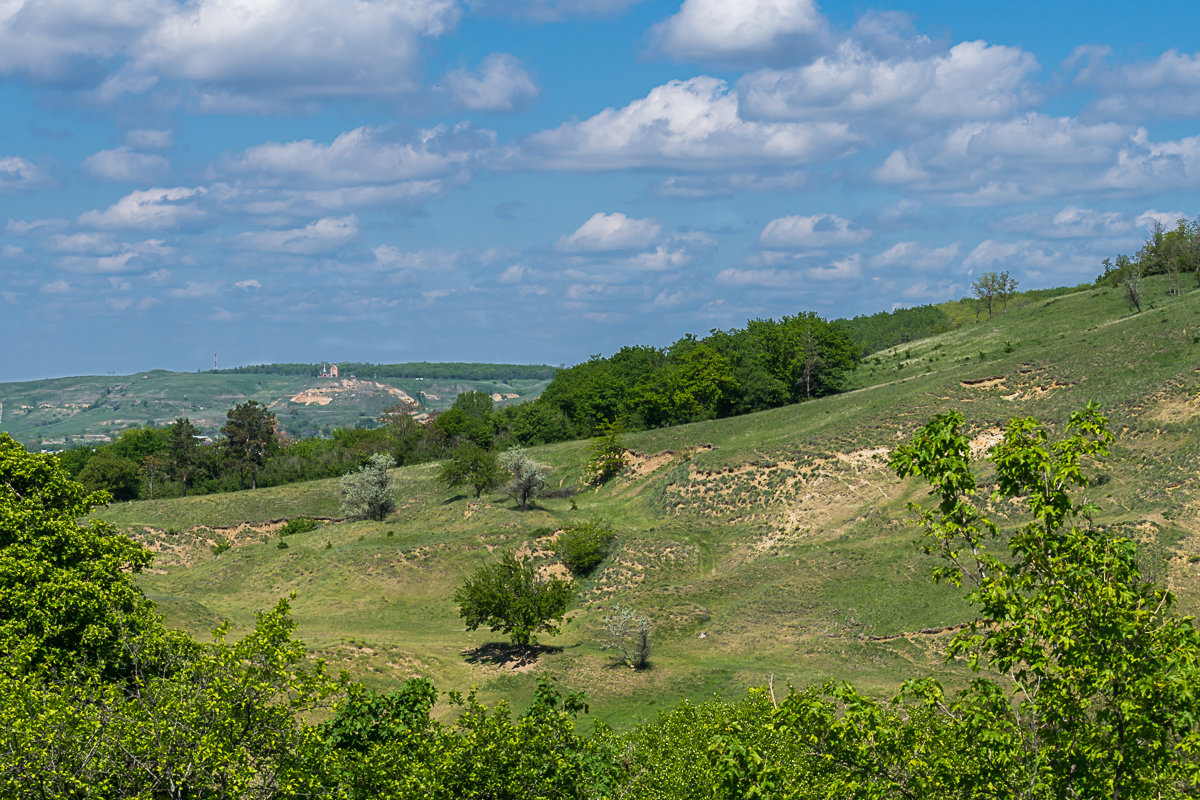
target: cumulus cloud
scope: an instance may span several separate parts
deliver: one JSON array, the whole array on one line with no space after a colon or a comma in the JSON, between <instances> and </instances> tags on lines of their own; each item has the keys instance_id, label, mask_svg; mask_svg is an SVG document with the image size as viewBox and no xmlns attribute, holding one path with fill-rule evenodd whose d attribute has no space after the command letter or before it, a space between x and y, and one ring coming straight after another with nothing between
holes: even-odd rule
<instances>
[{"instance_id":1,"label":"cumulus cloud","mask_svg":"<svg viewBox=\"0 0 1200 800\"><path fill-rule=\"evenodd\" d=\"M86 158L83 163L83 170L92 177L100 180L118 182L147 182L152 181L169 171L170 165L167 159L159 155L139 153L126 146L100 151Z\"/></svg>"},{"instance_id":2,"label":"cumulus cloud","mask_svg":"<svg viewBox=\"0 0 1200 800\"><path fill-rule=\"evenodd\" d=\"M192 84L202 104L211 109L277 107L279 103L336 98L375 98L413 89L415 85L421 36L439 36L457 22L458 6L454 0L313 0L299 4L278 0L196 0L185 5L174 6L128 48L130 62L110 80L115 88L144 86L141 76L181 79Z\"/></svg>"},{"instance_id":3,"label":"cumulus cloud","mask_svg":"<svg viewBox=\"0 0 1200 800\"><path fill-rule=\"evenodd\" d=\"M836 260L826 265L811 268L805 271L806 276L815 280L828 281L834 281L856 279L861 277L862 257L858 254L853 254L843 259Z\"/></svg>"},{"instance_id":4,"label":"cumulus cloud","mask_svg":"<svg viewBox=\"0 0 1200 800\"><path fill-rule=\"evenodd\" d=\"M1129 127L1113 123L1088 123L1072 117L1054 117L1032 112L1011 119L963 123L890 154L873 175L881 183L943 194L955 205L991 205L1024 201L1067 192L1105 188L1119 188L1145 181L1148 174L1163 170L1175 157L1169 150L1181 142L1138 148Z\"/></svg>"},{"instance_id":5,"label":"cumulus cloud","mask_svg":"<svg viewBox=\"0 0 1200 800\"><path fill-rule=\"evenodd\" d=\"M239 246L251 250L306 255L330 252L339 248L353 240L358 235L358 221L356 216L351 215L346 217L318 219L299 229L255 231L239 234L234 240Z\"/></svg>"},{"instance_id":6,"label":"cumulus cloud","mask_svg":"<svg viewBox=\"0 0 1200 800\"><path fill-rule=\"evenodd\" d=\"M257 290L262 288L261 283L255 279L249 279L245 280L239 281L233 285L237 288L247 291L253 289Z\"/></svg>"},{"instance_id":7,"label":"cumulus cloud","mask_svg":"<svg viewBox=\"0 0 1200 800\"><path fill-rule=\"evenodd\" d=\"M22 75L39 84L71 86L93 82L102 74L105 62L120 53L144 31L167 13L171 5L167 0L113 0L103 3L74 0L10 0L0 7L0 74Z\"/></svg>"},{"instance_id":8,"label":"cumulus cloud","mask_svg":"<svg viewBox=\"0 0 1200 800\"><path fill-rule=\"evenodd\" d=\"M591 170L659 166L689 169L729 168L760 164L795 164L841 154L857 139L843 122L790 123L747 122L739 116L737 97L723 80L702 76L683 81L674 81L651 90L650 94L619 109L609 108L582 122L570 123L529 136L524 146L530 167Z\"/></svg>"},{"instance_id":9,"label":"cumulus cloud","mask_svg":"<svg viewBox=\"0 0 1200 800\"><path fill-rule=\"evenodd\" d=\"M275 218L311 218L365 207L416 208L426 201L443 193L446 187L442 180L423 180L380 185L352 186L324 189L289 189L222 184L218 183L210 187L210 195L225 210Z\"/></svg>"},{"instance_id":10,"label":"cumulus cloud","mask_svg":"<svg viewBox=\"0 0 1200 800\"><path fill-rule=\"evenodd\" d=\"M869 258L869 265L873 268L906 267L922 270L934 270L946 267L957 257L960 247L958 242L937 248L916 242L909 241L897 243L885 251Z\"/></svg>"},{"instance_id":11,"label":"cumulus cloud","mask_svg":"<svg viewBox=\"0 0 1200 800\"><path fill-rule=\"evenodd\" d=\"M15 156L0 157L0 194L8 194L40 188L52 184L49 176L33 163L23 158Z\"/></svg>"},{"instance_id":12,"label":"cumulus cloud","mask_svg":"<svg viewBox=\"0 0 1200 800\"><path fill-rule=\"evenodd\" d=\"M813 0L686 0L676 14L652 29L653 49L678 59L727 62L772 61L783 57L797 58L813 51L825 35L826 23Z\"/></svg>"},{"instance_id":13,"label":"cumulus cloud","mask_svg":"<svg viewBox=\"0 0 1200 800\"><path fill-rule=\"evenodd\" d=\"M457 105L470 110L495 112L510 111L529 105L538 95L540 91L531 76L522 68L518 59L510 54L496 53L484 59L476 71L461 69L451 71L444 76L441 83Z\"/></svg>"},{"instance_id":14,"label":"cumulus cloud","mask_svg":"<svg viewBox=\"0 0 1200 800\"><path fill-rule=\"evenodd\" d=\"M1075 76L1074 86L1097 92L1099 96L1091 109L1092 113L1114 119L1149 118L1184 119L1200 116L1200 53L1186 54L1171 48L1151 62L1137 62L1113 66L1108 63L1111 49L1079 48L1063 65L1069 69L1082 61L1087 65Z\"/></svg>"},{"instance_id":15,"label":"cumulus cloud","mask_svg":"<svg viewBox=\"0 0 1200 800\"><path fill-rule=\"evenodd\" d=\"M1155 192L1167 187L1194 187L1200 180L1200 136L1157 142L1150 141L1145 128L1138 130L1116 154L1115 163L1096 181L1101 187L1143 192Z\"/></svg>"},{"instance_id":16,"label":"cumulus cloud","mask_svg":"<svg viewBox=\"0 0 1200 800\"><path fill-rule=\"evenodd\" d=\"M759 244L766 248L790 250L814 250L858 244L870 237L871 232L854 226L850 221L834 214L819 214L811 216L790 216L773 220L766 225L759 237Z\"/></svg>"},{"instance_id":17,"label":"cumulus cloud","mask_svg":"<svg viewBox=\"0 0 1200 800\"><path fill-rule=\"evenodd\" d=\"M240 155L224 159L215 166L215 173L235 175L266 185L343 186L354 184L379 184L437 176L465 167L491 146L494 140L493 134L462 124L421 130L410 140L399 139L393 132L378 127L362 127L340 134L328 145L309 139L283 143L273 142L249 148Z\"/></svg>"},{"instance_id":18,"label":"cumulus cloud","mask_svg":"<svg viewBox=\"0 0 1200 800\"><path fill-rule=\"evenodd\" d=\"M649 246L661 233L661 226L654 219L633 219L619 212L610 214L597 212L570 235L561 237L557 246L559 250L566 252L597 252L638 250Z\"/></svg>"},{"instance_id":19,"label":"cumulus cloud","mask_svg":"<svg viewBox=\"0 0 1200 800\"><path fill-rule=\"evenodd\" d=\"M206 217L205 212L193 202L207 193L205 187L172 187L133 191L103 211L92 210L82 214L78 221L84 226L105 229L142 229L147 230L174 229L198 223Z\"/></svg>"},{"instance_id":20,"label":"cumulus cloud","mask_svg":"<svg viewBox=\"0 0 1200 800\"><path fill-rule=\"evenodd\" d=\"M1134 223L1124 213L1067 206L1051 215L1049 210L1037 211L1006 218L996 226L1000 230L1036 233L1040 236L1051 238L1093 238L1101 236L1123 235L1133 230Z\"/></svg>"},{"instance_id":21,"label":"cumulus cloud","mask_svg":"<svg viewBox=\"0 0 1200 800\"><path fill-rule=\"evenodd\" d=\"M1018 48L992 45L982 41L963 42L946 51L928 55L881 59L849 40L834 53L792 70L761 70L744 77L739 84L742 113L750 119L795 120L843 119L856 116L870 118L871 127L901 128L953 119L1001 119L1034 105L1040 94L1029 78L1040 69L1034 56Z\"/></svg>"}]
</instances>

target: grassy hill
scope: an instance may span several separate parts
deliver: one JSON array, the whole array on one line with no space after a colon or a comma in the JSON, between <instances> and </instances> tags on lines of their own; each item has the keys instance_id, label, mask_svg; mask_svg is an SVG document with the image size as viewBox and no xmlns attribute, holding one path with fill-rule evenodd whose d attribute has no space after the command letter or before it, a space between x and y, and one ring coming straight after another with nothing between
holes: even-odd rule
<instances>
[{"instance_id":1,"label":"grassy hill","mask_svg":"<svg viewBox=\"0 0 1200 800\"><path fill-rule=\"evenodd\" d=\"M282 428L294 437L327 434L336 427L350 428L375 419L382 410L408 398L433 411L449 407L459 393L476 390L498 397L501 404L538 397L549 379L482 379L478 377L375 377L369 373L332 379L293 374L211 372L183 373L154 370L127 376L88 376L0 384L0 428L34 449L60 449L71 445L109 441L122 430L135 427L165 425L180 417L187 417L203 431L215 433L225 420L225 412L235 404L252 399L269 407L278 417ZM477 374L481 365L460 365Z\"/></svg>"},{"instance_id":2,"label":"grassy hill","mask_svg":"<svg viewBox=\"0 0 1200 800\"><path fill-rule=\"evenodd\" d=\"M968 674L962 665L941 662L946 628L969 618L960 591L930 582L930 560L916 551L904 504L925 495L917 483L897 480L885 467L887 451L937 412L961 409L980 456L1012 415L1033 415L1060 429L1068 414L1092 399L1101 403L1118 437L1111 460L1093 471L1099 523L1124 528L1142 542L1144 563L1176 591L1186 612L1200 610L1200 291L1168 298L1165 284L1151 280L1152 307L1133 315L1115 289L1092 289L1034 300L942 335L878 352L859 370L850 393L743 417L632 434L625 441L634 452L632 468L601 489L545 500L526 513L498 494L475 501L439 488L434 464L397 470L399 510L384 522L334 523L280 541L273 533L286 517L337 515L337 480L240 493L115 505L99 513L158 550L155 568L141 580L171 623L200 634L224 617L244 631L258 610L292 591L301 635L316 652L371 684L386 685L419 671L445 689L480 685L483 697L527 698L539 674L557 675L568 688L588 690L596 715L624 727L684 698L731 692L770 680L805 685L834 677L886 694L905 678L934 673L954 684ZM555 568L550 537L559 526L599 516L609 519L620 533L613 553L580 588L571 620L533 664L497 662L485 646L496 635L465 632L451 596L462 578L501 548L522 548ZM604 616L615 603L635 607L653 620L652 668L638 673L614 665L597 643ZM533 455L550 466L554 487L578 486L589 444L574 441L537 449ZM995 514L1016 524L1016 506L1000 506ZM209 547L227 539L234 546L217 556Z\"/></svg>"}]
</instances>

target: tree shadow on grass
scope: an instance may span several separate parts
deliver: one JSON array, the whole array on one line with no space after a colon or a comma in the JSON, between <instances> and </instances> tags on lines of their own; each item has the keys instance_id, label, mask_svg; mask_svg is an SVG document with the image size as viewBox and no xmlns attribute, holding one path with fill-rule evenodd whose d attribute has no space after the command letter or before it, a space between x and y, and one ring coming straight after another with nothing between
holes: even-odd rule
<instances>
[{"instance_id":1,"label":"tree shadow on grass","mask_svg":"<svg viewBox=\"0 0 1200 800\"><path fill-rule=\"evenodd\" d=\"M491 642L461 651L468 663L507 667L515 669L530 667L536 663L540 656L562 652L562 647L543 645L518 645L502 642Z\"/></svg>"},{"instance_id":2,"label":"tree shadow on grass","mask_svg":"<svg viewBox=\"0 0 1200 800\"><path fill-rule=\"evenodd\" d=\"M452 504L458 501L466 499L470 499L468 495L459 493L448 499L444 500L442 504L443 506Z\"/></svg>"}]
</instances>

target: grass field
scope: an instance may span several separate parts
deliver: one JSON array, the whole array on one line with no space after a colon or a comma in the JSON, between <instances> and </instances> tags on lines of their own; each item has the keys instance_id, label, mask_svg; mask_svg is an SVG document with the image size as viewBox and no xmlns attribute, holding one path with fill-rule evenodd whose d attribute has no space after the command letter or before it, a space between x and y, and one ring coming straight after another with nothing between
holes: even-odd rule
<instances>
[{"instance_id":1,"label":"grass field","mask_svg":"<svg viewBox=\"0 0 1200 800\"><path fill-rule=\"evenodd\" d=\"M1168 298L1164 283L1150 280L1151 307L1134 316L1115 290L1093 289L1036 299L940 336L881 352L863 364L846 394L743 417L626 435L633 465L599 491L578 486L589 444L563 443L533 451L550 469L554 488L577 486L576 496L542 500L526 513L498 494L475 501L440 488L434 464L397 470L399 509L384 522L325 522L315 530L280 540L275 531L283 518L337 516L337 480L232 494L115 505L98 514L152 545L160 555L141 583L172 624L201 634L223 617L244 631L259 610L292 592L301 635L315 652L373 685L388 686L412 673L428 675L443 689L479 687L484 698L528 699L538 675L554 675L568 688L588 690L595 715L624 728L684 698L736 693L750 685L849 680L884 695L906 678L936 673L952 684L966 679L967 670L940 658L948 633L921 632L962 623L971 614L959 591L929 580L930 560L916 551L904 504L925 495L916 483L896 480L885 467L886 453L935 413L959 408L981 453L1012 415L1033 415L1060 430L1070 412L1092 399L1101 403L1119 437L1111 459L1095 469L1099 524L1120 526L1142 542L1145 567L1171 584L1189 614L1200 607L1200 291ZM464 576L503 548L523 548L553 566L547 536L560 526L600 516L620 532L613 553L590 578L580 582L570 621L532 664L499 663L474 649L498 638L485 631L466 633L451 597ZM615 602L634 607L652 619L652 667L641 673L618 666L597 646L604 616ZM1001 521L1017 522L1015 506L994 509ZM210 547L221 540L233 545L217 556Z\"/></svg>"}]
</instances>

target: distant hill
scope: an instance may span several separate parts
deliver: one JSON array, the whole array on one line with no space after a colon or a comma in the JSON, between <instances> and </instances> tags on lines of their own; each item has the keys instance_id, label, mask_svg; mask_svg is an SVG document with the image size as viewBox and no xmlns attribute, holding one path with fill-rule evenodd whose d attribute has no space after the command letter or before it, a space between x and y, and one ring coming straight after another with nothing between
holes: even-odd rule
<instances>
[{"instance_id":1,"label":"distant hill","mask_svg":"<svg viewBox=\"0 0 1200 800\"><path fill-rule=\"evenodd\" d=\"M284 431L295 437L327 434L337 427L350 428L371 424L382 410L399 402L414 401L427 411L450 407L458 393L475 390L489 394L500 404L536 398L554 374L554 367L530 365L426 363L393 365L341 364L338 378L322 378L322 365L275 364L196 373L155 370L124 376L84 376L0 384L0 428L31 448L52 450L83 444L109 441L122 430L150 425L160 426L185 416L205 432L214 433L224 422L226 411L237 403L252 399L272 408Z\"/></svg>"}]
</instances>

